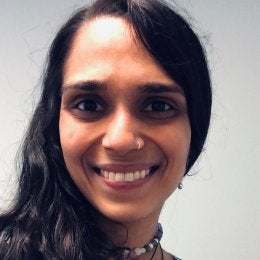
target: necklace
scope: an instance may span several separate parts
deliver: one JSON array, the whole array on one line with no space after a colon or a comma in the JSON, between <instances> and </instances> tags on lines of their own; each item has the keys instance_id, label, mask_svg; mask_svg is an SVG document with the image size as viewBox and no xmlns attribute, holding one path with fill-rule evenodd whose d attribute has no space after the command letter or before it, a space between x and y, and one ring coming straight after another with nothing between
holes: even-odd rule
<instances>
[{"instance_id":1,"label":"necklace","mask_svg":"<svg viewBox=\"0 0 260 260\"><path fill-rule=\"evenodd\" d=\"M154 251L152 256L151 256L150 260L154 260L153 259L157 251L158 245L160 248L161 256L161 260L164 260L163 250L162 249L160 242L159 242L156 247L155 251Z\"/></svg>"},{"instance_id":2,"label":"necklace","mask_svg":"<svg viewBox=\"0 0 260 260\"><path fill-rule=\"evenodd\" d=\"M152 260L154 256L157 249L159 243L161 239L163 234L163 230L161 224L159 223L158 222L157 227L154 236L151 241L140 248L132 248L122 247L118 247L115 249L116 253L116 255L120 255L122 258L120 259L127 259L129 258L134 259L145 253L150 252L154 249L155 249L151 259Z\"/></svg>"},{"instance_id":3,"label":"necklace","mask_svg":"<svg viewBox=\"0 0 260 260\"><path fill-rule=\"evenodd\" d=\"M164 256L162 248L160 243L159 241L159 245L161 253L161 259L164 260Z\"/></svg>"},{"instance_id":4,"label":"necklace","mask_svg":"<svg viewBox=\"0 0 260 260\"><path fill-rule=\"evenodd\" d=\"M150 260L154 260L153 259L156 253L158 247L158 243L150 259Z\"/></svg>"}]
</instances>

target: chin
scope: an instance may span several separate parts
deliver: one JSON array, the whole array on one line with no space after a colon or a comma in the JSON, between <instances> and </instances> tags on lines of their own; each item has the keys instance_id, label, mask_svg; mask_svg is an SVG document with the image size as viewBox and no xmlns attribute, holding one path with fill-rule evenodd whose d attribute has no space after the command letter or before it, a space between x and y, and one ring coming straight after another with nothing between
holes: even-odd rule
<instances>
[{"instance_id":1,"label":"chin","mask_svg":"<svg viewBox=\"0 0 260 260\"><path fill-rule=\"evenodd\" d=\"M158 219L162 206L158 208L152 208L154 209L144 207L144 206L123 205L119 205L115 206L110 205L105 209L98 209L101 214L106 218L110 220L124 224L132 223L145 220L149 221L153 220Z\"/></svg>"}]
</instances>

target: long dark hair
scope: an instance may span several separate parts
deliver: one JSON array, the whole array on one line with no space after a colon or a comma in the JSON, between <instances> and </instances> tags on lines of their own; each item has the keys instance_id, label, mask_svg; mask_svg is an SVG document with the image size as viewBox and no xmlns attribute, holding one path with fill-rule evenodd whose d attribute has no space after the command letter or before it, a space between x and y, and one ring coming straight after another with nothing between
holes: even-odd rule
<instances>
[{"instance_id":1,"label":"long dark hair","mask_svg":"<svg viewBox=\"0 0 260 260\"><path fill-rule=\"evenodd\" d=\"M12 209L0 217L0 258L4 260L35 259L69 260L74 259L80 260L87 259L106 259L113 245L99 229L95 221L97 212L78 190L71 179L66 169L60 144L58 124L61 99L60 91L63 79L63 68L76 32L87 21L104 15L121 17L131 24L137 37L173 79L183 88L187 102L192 135L187 170L188 172L202 151L207 134L210 120L211 108L211 87L209 73L204 52L200 42L188 23L173 9L163 2L158 0L97 0L92 6L80 10L72 16L56 35L49 52L41 96L29 126L22 148L21 169L17 198Z\"/></svg>"}]
</instances>

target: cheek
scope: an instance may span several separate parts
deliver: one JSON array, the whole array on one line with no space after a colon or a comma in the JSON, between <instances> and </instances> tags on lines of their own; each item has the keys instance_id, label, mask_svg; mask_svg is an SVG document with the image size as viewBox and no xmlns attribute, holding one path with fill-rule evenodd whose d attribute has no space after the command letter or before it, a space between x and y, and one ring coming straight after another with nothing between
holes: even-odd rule
<instances>
[{"instance_id":1,"label":"cheek","mask_svg":"<svg viewBox=\"0 0 260 260\"><path fill-rule=\"evenodd\" d=\"M80 155L83 151L84 147L84 139L86 140L83 135L82 132L80 125L76 124L73 119L61 113L60 118L59 126L60 138L61 146L66 164L68 164L70 160L78 160Z\"/></svg>"},{"instance_id":2,"label":"cheek","mask_svg":"<svg viewBox=\"0 0 260 260\"><path fill-rule=\"evenodd\" d=\"M69 122L66 122L62 120L60 122L59 128L60 126L60 139L62 146L71 143L73 144L74 143L76 138L77 138L77 134L78 130L73 124L69 124Z\"/></svg>"},{"instance_id":3,"label":"cheek","mask_svg":"<svg viewBox=\"0 0 260 260\"><path fill-rule=\"evenodd\" d=\"M185 173L186 169L190 146L191 134L190 126L187 120L187 122L178 126L178 128L175 124L173 128L168 128L165 132L161 140L161 147L166 159L166 165L164 177L165 185L168 185L170 193L167 195L170 195L175 189L183 177Z\"/></svg>"},{"instance_id":4,"label":"cheek","mask_svg":"<svg viewBox=\"0 0 260 260\"><path fill-rule=\"evenodd\" d=\"M161 142L162 148L168 156L166 156L171 158L171 154L173 158L186 158L188 155L190 147L191 136L191 132L190 125L188 120L186 120L181 124L174 124L171 126L167 127L164 131L163 133L161 130Z\"/></svg>"}]
</instances>

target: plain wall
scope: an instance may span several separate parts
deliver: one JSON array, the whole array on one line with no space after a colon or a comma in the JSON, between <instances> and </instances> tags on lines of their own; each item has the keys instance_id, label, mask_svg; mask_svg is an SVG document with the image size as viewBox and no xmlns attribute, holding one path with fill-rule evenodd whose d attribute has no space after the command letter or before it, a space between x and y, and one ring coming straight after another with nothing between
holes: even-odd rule
<instances>
[{"instance_id":1,"label":"plain wall","mask_svg":"<svg viewBox=\"0 0 260 260\"><path fill-rule=\"evenodd\" d=\"M193 169L194 176L185 178L183 190L175 192L165 205L161 218L164 229L163 245L170 251L187 260L197 259L224 260L260 259L260 176L259 172L260 138L260 82L259 78L260 60L260 15L260 0L236 1L178 0L180 7L186 9L193 18L191 21L206 47L212 76L214 101L212 122L208 141L201 159ZM22 138L34 104L37 99L35 88L39 84L47 49L57 29L73 10L88 2L77 0L47 0L43 1L27 0L0 0L0 83L0 116L1 120L0 151L0 207L5 208L13 196L17 174L14 165L14 157ZM187 12L180 10L188 18Z\"/></svg>"}]
</instances>

